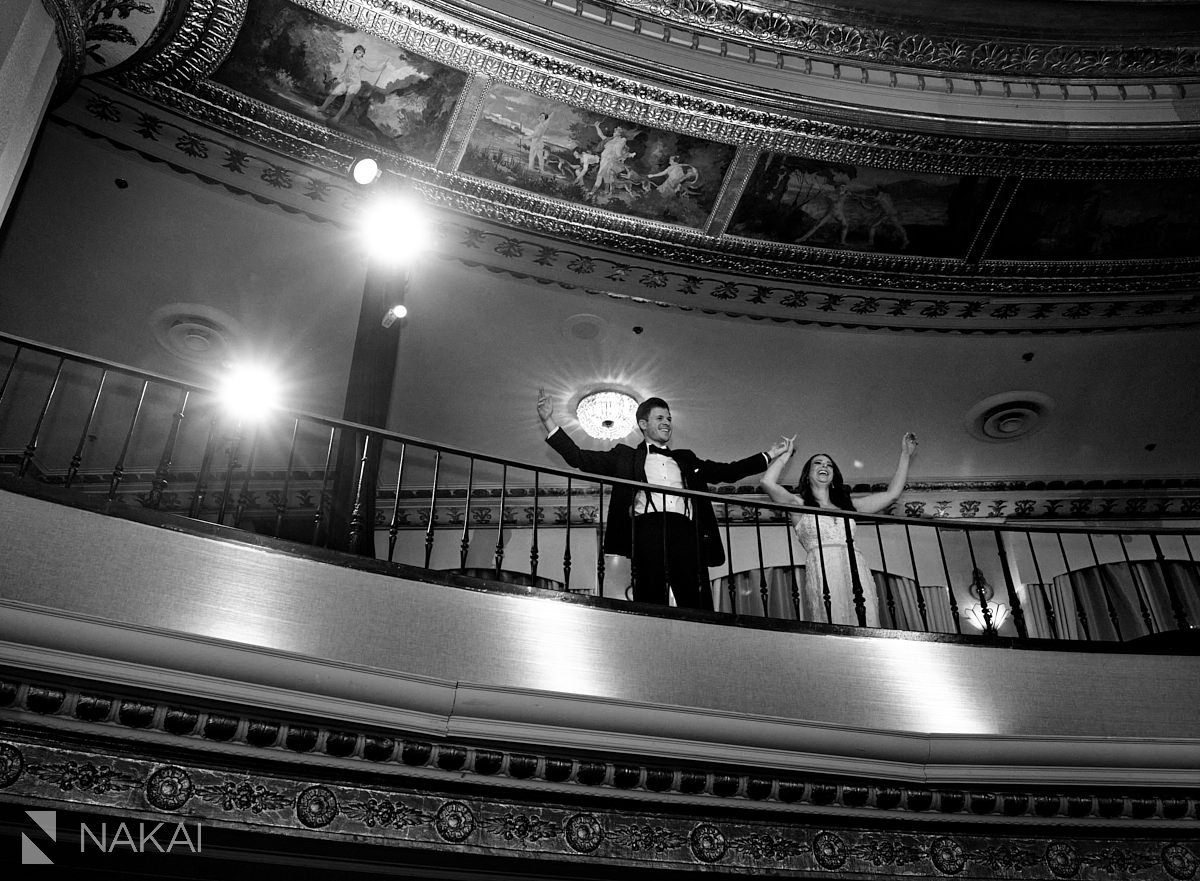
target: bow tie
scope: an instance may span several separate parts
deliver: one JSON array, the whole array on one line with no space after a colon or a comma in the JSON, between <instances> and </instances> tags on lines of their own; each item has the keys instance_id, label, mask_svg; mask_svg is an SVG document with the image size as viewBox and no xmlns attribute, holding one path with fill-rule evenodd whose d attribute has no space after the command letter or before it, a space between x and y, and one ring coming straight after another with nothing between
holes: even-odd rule
<instances>
[{"instance_id":1,"label":"bow tie","mask_svg":"<svg viewBox=\"0 0 1200 881\"><path fill-rule=\"evenodd\" d=\"M673 457L672 451L668 448L656 446L652 444L648 444L648 454L657 454L669 457Z\"/></svg>"}]
</instances>

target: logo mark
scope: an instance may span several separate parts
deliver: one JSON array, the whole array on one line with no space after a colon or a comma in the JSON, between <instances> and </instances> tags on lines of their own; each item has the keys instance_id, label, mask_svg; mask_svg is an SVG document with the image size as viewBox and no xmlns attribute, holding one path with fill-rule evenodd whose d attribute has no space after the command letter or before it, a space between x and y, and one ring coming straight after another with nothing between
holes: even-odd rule
<instances>
[{"instance_id":1,"label":"logo mark","mask_svg":"<svg viewBox=\"0 0 1200 881\"><path fill-rule=\"evenodd\" d=\"M53 862L34 841L27 834L21 833L21 864L26 865L52 865ZM53 844L57 839L56 811L25 811L27 815Z\"/></svg>"}]
</instances>

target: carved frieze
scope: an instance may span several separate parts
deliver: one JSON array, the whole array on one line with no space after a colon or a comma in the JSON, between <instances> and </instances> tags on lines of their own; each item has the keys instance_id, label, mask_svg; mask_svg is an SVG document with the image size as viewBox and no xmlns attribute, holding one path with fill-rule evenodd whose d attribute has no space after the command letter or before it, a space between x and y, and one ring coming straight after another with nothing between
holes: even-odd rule
<instances>
[{"instance_id":1,"label":"carved frieze","mask_svg":"<svg viewBox=\"0 0 1200 881\"><path fill-rule=\"evenodd\" d=\"M1015 816L1036 807L1044 824L1052 816L1111 818L1132 801L1140 817L1159 807L1156 798L1031 798L1024 794L945 792L923 802L918 792L886 787L812 786L816 804L910 801L909 808L925 814L917 824L879 826L862 816L830 825L821 812L796 814L786 822L756 817L752 806L766 794L752 787L769 782L756 778L739 801L750 801L751 810L729 801L725 811L696 813L686 809L663 813L653 801L562 803L549 791L533 797L492 787L467 794L456 793L427 775L423 785L312 775L320 761L275 766L261 758L248 771L186 756L131 755L65 746L46 732L7 737L0 742L0 799L16 804L74 810L119 820L146 817L166 825L185 823L210 845L217 845L224 830L250 829L271 834L449 852L467 852L501 858L572 860L580 865L666 869L706 868L770 873L782 877L877 877L959 875L985 879L1020 878L1192 879L1200 866L1200 842L1192 835L1167 835L1160 829L1108 836L1093 829L1067 826L953 825L952 814ZM1159 826L1190 820L1174 811L1195 807L1185 798L1170 800L1171 820L1159 819ZM641 774L597 786L598 790L642 785ZM736 783L736 778L717 777L720 788ZM803 785L788 797L806 800Z\"/></svg>"},{"instance_id":2,"label":"carved frieze","mask_svg":"<svg viewBox=\"0 0 1200 881\"><path fill-rule=\"evenodd\" d=\"M822 122L819 109L807 102L793 114L759 110L751 94L731 96L729 100L672 90L630 77L616 75L564 56L556 57L468 25L430 7L377 0L296 0L297 4L346 25L460 70L481 74L526 91L609 115L728 143L746 143L786 152L800 152L829 161L848 161L844 148L857 149L855 161L919 169L923 160L966 173L1016 173L1037 163L1049 174L1064 173L1051 166L1076 160L1101 178L1132 162L1145 174L1164 175L1163 163L1189 162L1200 168L1197 147L1186 138L1166 144L1126 143L1110 139L1090 144L1051 139L1039 144L1003 139L948 138L935 135ZM231 20L244 12L246 0L239 0L238 9L190 7L178 37L152 61L133 71L121 81L129 85L191 87L208 76L232 45ZM202 52L208 65L183 60L188 52ZM214 31L205 42L197 32L211 26ZM814 140L825 144L825 153L815 152ZM964 165L948 167L958 157L963 157Z\"/></svg>"},{"instance_id":3,"label":"carved frieze","mask_svg":"<svg viewBox=\"0 0 1200 881\"><path fill-rule=\"evenodd\" d=\"M981 783L956 787L781 772L773 769L676 764L660 757L578 755L498 744L432 741L396 731L358 730L333 720L284 721L257 707L208 710L177 702L110 694L98 682L86 689L9 677L0 681L0 798L16 795L112 806L133 806L236 821L280 812L307 829L334 828L350 833L391 835L425 831L453 844L488 832L501 841L558 842L558 853L608 853L614 836L628 849L656 852L685 845L695 826L648 835L645 826L655 810L723 812L727 819L748 823L764 836L742 856L797 856L785 831L802 817L819 817L814 833L826 822L870 824L952 822L991 834L1015 819L1027 828L1061 830L1065 821L1130 834L1157 826L1177 833L1194 826L1199 803L1194 792L1141 786L1070 789L1038 785L1037 780L1011 781L1001 793ZM522 800L535 790L548 814L517 824L490 810L463 809L463 800L447 795L463 783ZM556 802L613 804L613 795L624 795L620 827L611 826L602 810L591 820L580 820ZM62 733L136 744L135 756L69 747ZM694 843L703 854L723 856L711 830L702 830ZM750 831L737 825L717 830L726 838ZM771 823L770 816L788 814L787 824ZM426 782L421 790L411 787L415 775ZM172 757L165 763L154 757L157 750ZM244 774L247 759L257 772Z\"/></svg>"},{"instance_id":4,"label":"carved frieze","mask_svg":"<svg viewBox=\"0 0 1200 881\"><path fill-rule=\"evenodd\" d=\"M826 11L826 17L737 0L617 0L611 5L653 19L762 47L858 63L990 76L1092 78L1155 76L1194 77L1200 70L1200 47L1187 45L1064 44L1037 40L985 40L962 34L949 35L875 23L864 26L853 20L836 19Z\"/></svg>"}]
</instances>

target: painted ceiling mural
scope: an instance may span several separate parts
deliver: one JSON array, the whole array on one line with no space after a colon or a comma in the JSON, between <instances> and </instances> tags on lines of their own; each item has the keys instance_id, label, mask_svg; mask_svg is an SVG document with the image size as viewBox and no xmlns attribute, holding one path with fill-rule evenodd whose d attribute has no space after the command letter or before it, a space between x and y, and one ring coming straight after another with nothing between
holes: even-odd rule
<instances>
[{"instance_id":1,"label":"painted ceiling mural","mask_svg":"<svg viewBox=\"0 0 1200 881\"><path fill-rule=\"evenodd\" d=\"M385 170L415 182L436 206L457 215L474 231L460 245L475 252L497 232L507 243L488 256L492 268L693 309L698 294L723 313L848 325L1054 331L1200 322L1200 243L1191 232L1200 220L1200 139L1059 141L986 138L914 127L912 132L838 122L799 106L778 109L723 103L703 93L658 85L651 70L639 82L608 71L564 36L550 32L538 49L520 42L496 12L457 18L453 3L428 7L380 0L178 0L178 29L110 79L119 89L180 113L178 144L204 140L187 119L239 137L245 148L264 147L262 182L250 182L243 148L224 146L238 155L239 186L279 200L283 181L306 179L312 209L320 213L318 194L340 190L348 159L367 151L384 161ZM87 114L107 123L121 100L89 99ZM164 120L140 120L131 105L121 123L140 134ZM579 252L559 273L554 254ZM126 17L155 17L134 3ZM170 0L145 0L160 15ZM507 242L516 229L530 245ZM299 163L284 174L283 159Z\"/></svg>"},{"instance_id":2,"label":"painted ceiling mural","mask_svg":"<svg viewBox=\"0 0 1200 881\"><path fill-rule=\"evenodd\" d=\"M727 231L732 234L777 242L862 251L944 257L963 257L996 187L996 181L828 163L771 152L761 155Z\"/></svg>"},{"instance_id":3,"label":"painted ceiling mural","mask_svg":"<svg viewBox=\"0 0 1200 881\"><path fill-rule=\"evenodd\" d=\"M402 49L371 34L360 32L282 0L253 0L230 55L212 79L275 107L425 161L434 159L466 79L466 74Z\"/></svg>"},{"instance_id":4,"label":"painted ceiling mural","mask_svg":"<svg viewBox=\"0 0 1200 881\"><path fill-rule=\"evenodd\" d=\"M645 218L699 227L705 224L734 153L734 147L639 124L577 108L499 84L490 90L458 170L545 195Z\"/></svg>"},{"instance_id":5,"label":"painted ceiling mural","mask_svg":"<svg viewBox=\"0 0 1200 881\"><path fill-rule=\"evenodd\" d=\"M1024 180L1012 201L991 252L996 258L1020 260L1097 260L1195 257L1198 252L1196 230L1200 225L1200 180L1193 178L1157 180L1078 180L1064 181Z\"/></svg>"}]
</instances>

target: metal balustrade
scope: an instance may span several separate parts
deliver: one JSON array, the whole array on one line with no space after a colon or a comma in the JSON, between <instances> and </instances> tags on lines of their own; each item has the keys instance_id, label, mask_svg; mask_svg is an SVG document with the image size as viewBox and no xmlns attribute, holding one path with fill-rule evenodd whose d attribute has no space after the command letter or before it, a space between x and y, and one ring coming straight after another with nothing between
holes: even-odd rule
<instances>
[{"instance_id":1,"label":"metal balustrade","mask_svg":"<svg viewBox=\"0 0 1200 881\"><path fill-rule=\"evenodd\" d=\"M614 488L643 489L641 483L525 464L313 414L273 412L254 424L226 413L213 390L0 333L0 471L11 486L33 482L87 496L106 506L131 506L308 545L375 557L400 567L416 567L622 600L636 576L624 558L605 557L602 547ZM999 520L873 516L777 506L752 491L692 492L653 489L713 504L726 550L725 563L709 572L716 611L730 616L780 618L828 625L867 626L937 633L1124 643L1188 631L1200 623L1200 530L1195 527L1042 525ZM842 526L847 541L828 544L818 528L815 552L804 553L793 534L789 517L804 511ZM839 620L830 590L834 569L849 575L854 617Z\"/></svg>"}]
</instances>

